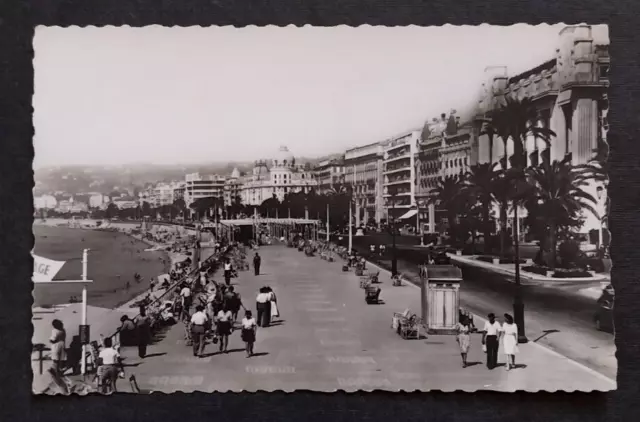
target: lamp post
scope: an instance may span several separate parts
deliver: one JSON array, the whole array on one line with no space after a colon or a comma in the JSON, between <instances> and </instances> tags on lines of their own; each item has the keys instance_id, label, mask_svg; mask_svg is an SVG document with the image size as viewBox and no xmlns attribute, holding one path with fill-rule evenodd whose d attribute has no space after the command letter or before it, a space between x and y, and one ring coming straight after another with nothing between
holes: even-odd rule
<instances>
[{"instance_id":1,"label":"lamp post","mask_svg":"<svg viewBox=\"0 0 640 422\"><path fill-rule=\"evenodd\" d=\"M528 341L525 330L524 304L522 294L522 289L520 273L520 264L519 241L518 237L519 233L518 208L518 204L514 202L514 216L513 233L514 241L515 263L515 282L516 286L513 305L514 319L518 329L518 343L527 343Z\"/></svg>"},{"instance_id":2,"label":"lamp post","mask_svg":"<svg viewBox=\"0 0 640 422\"><path fill-rule=\"evenodd\" d=\"M326 239L327 245L330 241L330 207L328 202L327 201L326 212Z\"/></svg>"},{"instance_id":3,"label":"lamp post","mask_svg":"<svg viewBox=\"0 0 640 422\"><path fill-rule=\"evenodd\" d=\"M392 276L397 275L397 262L396 239L396 232L395 225L396 227L395 214L395 198L397 197L393 193L390 197L392 200L392 213L393 223L391 227L392 233L392 261L391 270Z\"/></svg>"},{"instance_id":4,"label":"lamp post","mask_svg":"<svg viewBox=\"0 0 640 422\"><path fill-rule=\"evenodd\" d=\"M352 222L352 197L350 193L349 196L348 201L349 211L348 232L348 248L350 254L353 248L353 243Z\"/></svg>"},{"instance_id":5,"label":"lamp post","mask_svg":"<svg viewBox=\"0 0 640 422\"><path fill-rule=\"evenodd\" d=\"M599 215L598 218L599 218L598 241L598 249L600 250L603 246L603 224L604 224L602 215ZM603 196L604 192L604 187L598 186L596 189L597 196L599 208L602 208L604 212L601 214L606 214L606 209L604 209L602 201Z\"/></svg>"}]
</instances>

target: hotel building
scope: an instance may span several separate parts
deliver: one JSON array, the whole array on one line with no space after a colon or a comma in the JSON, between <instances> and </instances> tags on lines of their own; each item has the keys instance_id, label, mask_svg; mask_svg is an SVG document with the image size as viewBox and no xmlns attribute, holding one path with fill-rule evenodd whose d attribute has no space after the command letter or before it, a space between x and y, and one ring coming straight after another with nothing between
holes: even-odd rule
<instances>
[{"instance_id":1,"label":"hotel building","mask_svg":"<svg viewBox=\"0 0 640 422\"><path fill-rule=\"evenodd\" d=\"M383 195L387 219L410 219L417 214L415 199L416 174L415 167L415 156L419 146L421 132L417 129L393 138L385 143L383 149Z\"/></svg>"},{"instance_id":2,"label":"hotel building","mask_svg":"<svg viewBox=\"0 0 640 422\"><path fill-rule=\"evenodd\" d=\"M338 158L322 160L313 168L313 177L317 184L316 191L319 194L326 194L338 184L341 182L344 176L344 155Z\"/></svg>"},{"instance_id":3,"label":"hotel building","mask_svg":"<svg viewBox=\"0 0 640 422\"><path fill-rule=\"evenodd\" d=\"M242 200L241 190L242 183L239 170L236 168L234 168L230 176L226 180L224 186L224 206L231 206L238 197Z\"/></svg>"},{"instance_id":4,"label":"hotel building","mask_svg":"<svg viewBox=\"0 0 640 422\"><path fill-rule=\"evenodd\" d=\"M287 193L302 192L307 193L318 185L314 179L312 171L308 170L304 164L296 163L295 157L291 154L286 146L281 146L274 158L268 163L264 160L256 161L252 173L244 178L240 189L243 204L248 205L261 205L261 203L275 195L281 202Z\"/></svg>"},{"instance_id":5,"label":"hotel building","mask_svg":"<svg viewBox=\"0 0 640 422\"><path fill-rule=\"evenodd\" d=\"M217 175L213 175L203 176L198 173L194 173L185 175L184 199L186 206L189 207L194 202L199 199L213 197L223 200L224 194L225 178Z\"/></svg>"},{"instance_id":6,"label":"hotel building","mask_svg":"<svg viewBox=\"0 0 640 422\"><path fill-rule=\"evenodd\" d=\"M352 187L354 197L355 211L354 215L356 227L373 222L378 225L384 217L383 180L383 162L384 150L383 143L378 142L346 150L344 158L344 182Z\"/></svg>"},{"instance_id":7,"label":"hotel building","mask_svg":"<svg viewBox=\"0 0 640 422\"><path fill-rule=\"evenodd\" d=\"M605 142L608 129L607 115L609 106L607 97L609 62L608 46L609 41L605 26L574 25L563 28L559 34L558 46L552 58L536 67L510 78L505 67L487 68L487 77L478 104L478 111L474 124L477 138L478 163L497 162L505 155L503 140L494 139L492 145L486 135L480 135L482 120L508 96L519 98L528 97L532 100L540 115L539 125L549 128L556 133L549 148L541 141L529 137L525 146L528 157L528 165L537 165L545 153L553 161L569 156L573 165L585 164L591 160L600 142ZM606 188L595 184L588 191L600 202L595 206L603 216L606 199ZM584 215L585 221L582 231L601 230L602 226L600 219L585 211ZM513 144L510 140L507 144L507 155L513 154Z\"/></svg>"}]
</instances>

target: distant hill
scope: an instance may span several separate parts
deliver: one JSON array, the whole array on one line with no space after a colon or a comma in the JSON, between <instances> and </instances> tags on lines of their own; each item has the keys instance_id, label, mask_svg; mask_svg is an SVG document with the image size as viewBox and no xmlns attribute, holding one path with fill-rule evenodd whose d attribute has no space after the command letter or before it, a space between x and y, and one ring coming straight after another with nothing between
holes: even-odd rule
<instances>
[{"instance_id":1,"label":"distant hill","mask_svg":"<svg viewBox=\"0 0 640 422\"><path fill-rule=\"evenodd\" d=\"M203 174L218 174L224 176L229 176L236 166L241 173L250 172L253 167L253 162L231 162L184 165L158 165L143 163L112 166L69 166L47 167L34 170L36 184L34 195L40 195L44 193L65 192L75 195L82 193L96 192L108 195L114 192L129 192L133 194L146 187L157 183L184 180L186 174L197 172ZM319 159L297 158L298 162L315 164Z\"/></svg>"}]
</instances>

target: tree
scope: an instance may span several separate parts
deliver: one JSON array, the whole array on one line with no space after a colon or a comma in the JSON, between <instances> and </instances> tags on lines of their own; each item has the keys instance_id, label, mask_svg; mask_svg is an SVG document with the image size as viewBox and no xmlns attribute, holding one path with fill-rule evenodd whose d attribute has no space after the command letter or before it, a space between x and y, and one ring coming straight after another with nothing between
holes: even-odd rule
<instances>
[{"instance_id":1,"label":"tree","mask_svg":"<svg viewBox=\"0 0 640 422\"><path fill-rule=\"evenodd\" d=\"M276 195L277 194L273 194L271 198L264 200L259 207L260 214L263 215L268 216L272 218L276 216L276 210L280 209L281 204Z\"/></svg>"},{"instance_id":2,"label":"tree","mask_svg":"<svg viewBox=\"0 0 640 422\"><path fill-rule=\"evenodd\" d=\"M550 256L548 266L553 269L556 265L557 238L558 232L573 224L577 224L581 219L581 212L584 208L594 215L599 216L594 207L596 199L584 190L591 181L589 171L581 167L571 167L570 157L566 157L562 160L551 163L544 162L539 166L528 169L527 173L529 185L532 186L534 194L529 200L532 212L536 219L536 224L548 233Z\"/></svg>"},{"instance_id":3,"label":"tree","mask_svg":"<svg viewBox=\"0 0 640 422\"><path fill-rule=\"evenodd\" d=\"M517 195L522 200L522 189L525 178L524 172L527 166L527 157L526 144L527 138L531 136L536 140L542 140L549 148L551 139L556 134L549 129L538 125L539 117L538 112L529 98L518 99L513 97L506 97L505 102L489 114L489 118L485 121L484 130L490 137L497 136L503 141L504 155L500 162L502 169L502 173L496 180L494 193L500 207L501 239L501 255L504 257L507 232L508 207L509 201L513 201ZM513 154L509 157L509 140L513 146ZM513 206L515 221L517 221L517 214L518 206ZM543 154L543 161L548 161L548 154ZM532 165L538 165L534 161Z\"/></svg>"},{"instance_id":4,"label":"tree","mask_svg":"<svg viewBox=\"0 0 640 422\"><path fill-rule=\"evenodd\" d=\"M462 201L464 190L464 180L462 176L456 175L451 175L441 179L440 179L437 187L431 190L432 195L432 201L440 208L444 208L446 213L449 227L449 235L455 239L457 235L457 230L458 216L460 212L460 205Z\"/></svg>"},{"instance_id":5,"label":"tree","mask_svg":"<svg viewBox=\"0 0 640 422\"><path fill-rule=\"evenodd\" d=\"M149 203L145 201L142 204L142 216L143 216L147 217L151 215L151 207Z\"/></svg>"},{"instance_id":6,"label":"tree","mask_svg":"<svg viewBox=\"0 0 640 422\"><path fill-rule=\"evenodd\" d=\"M187 209L186 204L183 198L177 198L173 203L173 208L175 209L176 213L184 217L185 217Z\"/></svg>"},{"instance_id":7,"label":"tree","mask_svg":"<svg viewBox=\"0 0 640 422\"><path fill-rule=\"evenodd\" d=\"M499 176L497 169L497 163L486 163L472 166L469 172L465 173L465 186L470 196L480 203L482 220L482 228L484 240L484 253L489 255L491 243L490 239L494 223L490 214L491 206L495 199L494 193L496 180Z\"/></svg>"},{"instance_id":8,"label":"tree","mask_svg":"<svg viewBox=\"0 0 640 422\"><path fill-rule=\"evenodd\" d=\"M352 186L342 182L340 182L333 185L327 192L327 201L329 205L330 213L330 221L335 223L336 219L344 224L351 224L348 217L349 209L353 196Z\"/></svg>"},{"instance_id":9,"label":"tree","mask_svg":"<svg viewBox=\"0 0 640 422\"><path fill-rule=\"evenodd\" d=\"M190 204L190 208L194 210L197 214L199 219L207 215L211 210L215 210L214 215L216 219L220 217L219 216L218 209L223 206L223 200L218 197L204 197L196 200Z\"/></svg>"},{"instance_id":10,"label":"tree","mask_svg":"<svg viewBox=\"0 0 640 422\"><path fill-rule=\"evenodd\" d=\"M110 203L107 207L105 215L107 219L109 219L116 218L118 214L119 210L116 204L114 203Z\"/></svg>"}]
</instances>

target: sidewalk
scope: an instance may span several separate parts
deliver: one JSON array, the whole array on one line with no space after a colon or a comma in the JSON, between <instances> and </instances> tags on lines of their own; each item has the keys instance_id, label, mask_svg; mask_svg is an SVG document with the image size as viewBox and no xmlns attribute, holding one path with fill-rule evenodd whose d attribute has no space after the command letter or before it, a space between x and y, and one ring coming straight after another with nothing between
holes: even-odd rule
<instances>
[{"instance_id":1,"label":"sidewalk","mask_svg":"<svg viewBox=\"0 0 640 422\"><path fill-rule=\"evenodd\" d=\"M231 335L228 354L216 354L217 347L208 343L204 358L193 358L191 348L184 345L184 327L179 324L168 329L149 349L149 357L140 360L133 349L122 350L128 365L127 373L134 373L142 390L165 391L265 391L307 389L317 391L334 391L338 389L349 391L382 389L391 391L438 390L554 391L607 391L615 388L615 382L598 373L535 344L521 345L518 360L522 367L508 372L501 367L489 372L484 364L485 356L481 349L480 335L474 335L468 361L474 365L463 370L455 336L431 336L417 340L403 340L390 327L393 313L409 308L418 313L420 305L420 296L414 286L392 287L387 272L381 271L383 305L367 305L358 278L351 272L343 273L339 262L330 263L283 246L269 246L259 249L263 259L262 275L256 277L249 271L240 273L234 282L247 308L254 309L254 298L259 286L270 285L276 292L282 320L269 328L259 329L255 349L257 355L247 360L238 332Z\"/></svg>"}]
</instances>

